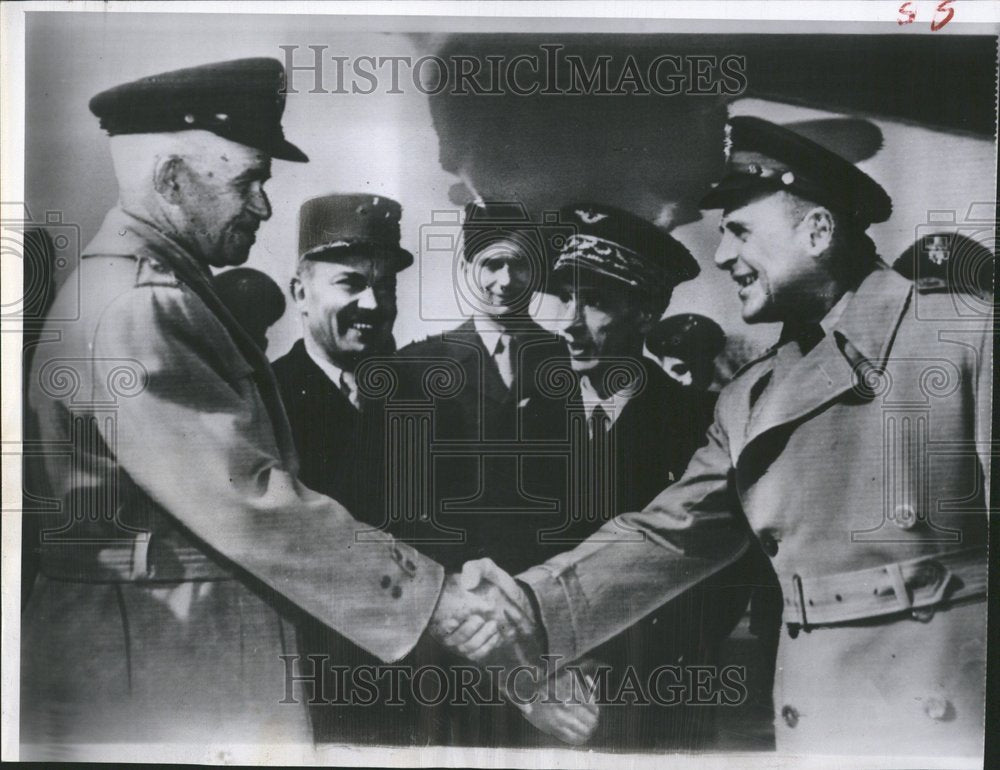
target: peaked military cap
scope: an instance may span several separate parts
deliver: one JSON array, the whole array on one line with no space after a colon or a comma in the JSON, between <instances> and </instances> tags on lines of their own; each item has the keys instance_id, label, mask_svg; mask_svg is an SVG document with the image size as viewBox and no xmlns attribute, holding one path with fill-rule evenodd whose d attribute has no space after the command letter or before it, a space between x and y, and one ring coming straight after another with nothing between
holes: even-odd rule
<instances>
[{"instance_id":1,"label":"peaked military cap","mask_svg":"<svg viewBox=\"0 0 1000 770\"><path fill-rule=\"evenodd\" d=\"M686 360L703 358L714 359L722 350L725 344L725 335L721 327L712 319L702 315L689 313L671 316L659 321L647 336L646 345L650 352L659 357L669 356Z\"/></svg>"},{"instance_id":2,"label":"peaked military cap","mask_svg":"<svg viewBox=\"0 0 1000 770\"><path fill-rule=\"evenodd\" d=\"M675 286L698 275L700 271L698 264L686 247L656 225L630 212L602 204L581 203L564 207L560 212L560 222L572 224L576 231L567 238L556 256L552 271L583 270L626 284L641 293L657 297L668 296Z\"/></svg>"},{"instance_id":3,"label":"peaked military cap","mask_svg":"<svg viewBox=\"0 0 1000 770\"><path fill-rule=\"evenodd\" d=\"M950 291L975 294L987 299L993 296L995 256L987 247L975 239L953 232L938 232L920 237L895 260L893 268L903 276L914 281L919 291L925 293Z\"/></svg>"},{"instance_id":4,"label":"peaked military cap","mask_svg":"<svg viewBox=\"0 0 1000 770\"><path fill-rule=\"evenodd\" d=\"M330 194L309 199L301 206L299 220L299 260L333 260L349 254L394 259L397 270L402 270L414 263L412 253L400 247L401 233L400 229L401 207L395 200L382 196L355 193L351 194Z\"/></svg>"},{"instance_id":5,"label":"peaked military cap","mask_svg":"<svg viewBox=\"0 0 1000 770\"><path fill-rule=\"evenodd\" d=\"M892 212L891 198L878 183L843 157L787 128L755 117L734 117L728 122L726 144L727 174L700 202L701 209L727 208L754 194L785 190L852 218L865 229L871 224L887 220Z\"/></svg>"},{"instance_id":6,"label":"peaked military cap","mask_svg":"<svg viewBox=\"0 0 1000 770\"><path fill-rule=\"evenodd\" d=\"M174 132L197 129L209 131L232 141L267 152L273 158L302 162L309 160L300 149L285 139L281 124L285 103L285 71L279 60L268 58L250 58L205 65L163 73L120 85L99 93L90 100L89 108L109 135Z\"/></svg>"}]
</instances>

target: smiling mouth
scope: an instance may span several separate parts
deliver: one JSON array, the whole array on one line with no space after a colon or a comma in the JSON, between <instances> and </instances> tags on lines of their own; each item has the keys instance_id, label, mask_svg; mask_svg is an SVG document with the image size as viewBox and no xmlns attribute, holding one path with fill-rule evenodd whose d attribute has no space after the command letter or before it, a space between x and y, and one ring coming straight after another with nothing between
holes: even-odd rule
<instances>
[{"instance_id":1,"label":"smiling mouth","mask_svg":"<svg viewBox=\"0 0 1000 770\"><path fill-rule=\"evenodd\" d=\"M757 281L758 275L756 272L751 272L739 275L733 275L733 280L739 285L741 289L749 287Z\"/></svg>"},{"instance_id":2,"label":"smiling mouth","mask_svg":"<svg viewBox=\"0 0 1000 770\"><path fill-rule=\"evenodd\" d=\"M349 328L355 329L361 332L368 332L373 330L377 327L373 324L360 321L355 321L350 324Z\"/></svg>"}]
</instances>

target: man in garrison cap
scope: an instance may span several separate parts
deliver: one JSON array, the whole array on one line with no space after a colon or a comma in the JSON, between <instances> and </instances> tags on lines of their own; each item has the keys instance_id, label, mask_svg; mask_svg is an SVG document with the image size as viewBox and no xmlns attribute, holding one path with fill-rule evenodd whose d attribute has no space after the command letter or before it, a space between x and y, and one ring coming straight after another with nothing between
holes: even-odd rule
<instances>
[{"instance_id":1,"label":"man in garrison cap","mask_svg":"<svg viewBox=\"0 0 1000 770\"><path fill-rule=\"evenodd\" d=\"M557 501L558 510L525 524L518 534L519 571L585 540L618 514L638 510L681 475L709 425L701 393L682 387L643 354L643 339L668 306L675 286L696 276L700 268L685 246L657 226L627 211L600 204L582 203L564 207L559 220L573 225L574 231L555 256L548 288L561 302L561 330L569 356L563 371L547 370L538 390L522 407L522 422L526 437L567 448L559 457L550 452L529 464L526 487L528 494ZM611 668L599 677L604 694L600 730L589 744L624 750L656 746L690 750L704 745L710 733L715 711L710 707L658 706L648 697L648 676L659 666L677 666L682 679L688 665L715 663L717 646L736 623L748 599L747 590L726 591L715 584L663 609L591 652L595 663ZM627 680L627 669L639 675L645 703L614 702ZM635 541L634 533L620 529L615 537Z\"/></svg>"},{"instance_id":2,"label":"man in garrison cap","mask_svg":"<svg viewBox=\"0 0 1000 770\"><path fill-rule=\"evenodd\" d=\"M113 88L94 97L89 105L110 137L120 197L55 301L33 363L29 395L44 444L68 449L45 457L48 487L42 494L58 504L41 526L41 573L22 619L21 734L25 757L72 756L71 744L110 742L244 743L309 740L303 698L280 655L296 651L284 612L295 605L387 662L405 656L431 623L432 632L463 602L483 603L434 562L386 534L372 533L339 503L302 485L289 425L266 357L221 302L211 282L211 268L242 264L272 207L264 190L273 158L305 162L306 156L282 136L284 68L272 59L247 59L166 73ZM78 288L83 304L79 319L63 324Z\"/></svg>"},{"instance_id":3,"label":"man in garrison cap","mask_svg":"<svg viewBox=\"0 0 1000 770\"><path fill-rule=\"evenodd\" d=\"M986 645L986 553L991 395L991 317L959 315L951 296L915 293L914 285L880 262L865 229L890 217L891 200L878 183L843 158L783 127L756 118L742 117L731 119L728 174L701 203L707 209L722 209L722 238L714 261L734 279L744 321L783 323L781 337L770 351L746 365L721 393L706 445L695 454L683 478L655 498L642 512L605 526L605 535L622 523L648 535L642 543L593 540L519 576L535 597L549 652L575 658L735 559L748 548L746 532L770 559L783 590L783 611L774 690L776 749L788 754L955 755L978 757L982 755Z\"/></svg>"}]
</instances>

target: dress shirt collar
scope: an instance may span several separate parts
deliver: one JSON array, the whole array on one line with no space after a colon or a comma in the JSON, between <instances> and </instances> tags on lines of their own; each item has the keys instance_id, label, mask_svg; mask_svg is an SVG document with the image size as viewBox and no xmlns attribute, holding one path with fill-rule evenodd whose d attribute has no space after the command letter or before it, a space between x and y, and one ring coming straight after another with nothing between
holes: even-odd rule
<instances>
[{"instance_id":1,"label":"dress shirt collar","mask_svg":"<svg viewBox=\"0 0 1000 770\"><path fill-rule=\"evenodd\" d=\"M614 424L627 404L634 396L634 390L630 388L623 388L604 399L599 396L588 375L581 375L580 380L580 390L583 407L588 423L596 406L600 406L609 419L608 427Z\"/></svg>"},{"instance_id":2,"label":"dress shirt collar","mask_svg":"<svg viewBox=\"0 0 1000 770\"><path fill-rule=\"evenodd\" d=\"M342 392L342 383L346 382L354 393L356 387L353 372L348 372L331 362L324 354L319 346L307 332L304 336L304 344L307 353L312 360L323 372L334 386Z\"/></svg>"},{"instance_id":3,"label":"dress shirt collar","mask_svg":"<svg viewBox=\"0 0 1000 770\"><path fill-rule=\"evenodd\" d=\"M496 355L498 346L503 335L511 336L498 322L487 316L477 316L473 317L473 324L476 331L488 352L492 355Z\"/></svg>"}]
</instances>

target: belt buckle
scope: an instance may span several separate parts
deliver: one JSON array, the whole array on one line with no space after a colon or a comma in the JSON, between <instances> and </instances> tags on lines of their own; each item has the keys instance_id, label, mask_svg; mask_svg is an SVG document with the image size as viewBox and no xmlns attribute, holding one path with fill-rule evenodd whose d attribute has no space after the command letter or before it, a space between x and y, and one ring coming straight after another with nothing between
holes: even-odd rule
<instances>
[{"instance_id":1,"label":"belt buckle","mask_svg":"<svg viewBox=\"0 0 1000 770\"><path fill-rule=\"evenodd\" d=\"M906 590L910 592L911 610L911 616L917 621L926 623L932 619L936 612L936 606L943 598L953 576L950 570L939 561L933 558L929 558L918 561L907 567L904 579ZM918 596L918 591L929 591L929 595Z\"/></svg>"}]
</instances>

